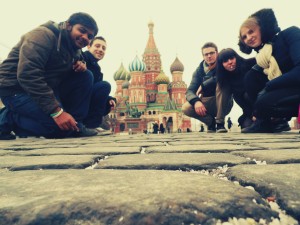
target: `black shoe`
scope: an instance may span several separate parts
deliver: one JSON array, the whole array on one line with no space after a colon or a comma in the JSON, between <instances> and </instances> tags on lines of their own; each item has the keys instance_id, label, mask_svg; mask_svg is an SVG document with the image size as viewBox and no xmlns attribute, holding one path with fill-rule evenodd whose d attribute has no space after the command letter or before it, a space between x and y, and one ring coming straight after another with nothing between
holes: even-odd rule
<instances>
[{"instance_id":1,"label":"black shoe","mask_svg":"<svg viewBox=\"0 0 300 225\"><path fill-rule=\"evenodd\" d=\"M228 132L226 128L225 128L223 123L217 123L216 132L219 133L227 133Z\"/></svg>"},{"instance_id":2,"label":"black shoe","mask_svg":"<svg viewBox=\"0 0 300 225\"><path fill-rule=\"evenodd\" d=\"M244 128L241 131L241 133L273 133L272 125L271 125L270 121L266 120L257 119L257 120L253 122L251 126Z\"/></svg>"},{"instance_id":3,"label":"black shoe","mask_svg":"<svg viewBox=\"0 0 300 225\"><path fill-rule=\"evenodd\" d=\"M96 136L98 133L99 132L95 129L87 128L84 126L83 125L79 132L74 132L72 136L73 137L87 137Z\"/></svg>"},{"instance_id":4,"label":"black shoe","mask_svg":"<svg viewBox=\"0 0 300 225\"><path fill-rule=\"evenodd\" d=\"M16 139L16 136L10 132L1 132L0 130L0 140L12 140Z\"/></svg>"},{"instance_id":5,"label":"black shoe","mask_svg":"<svg viewBox=\"0 0 300 225\"><path fill-rule=\"evenodd\" d=\"M238 121L239 125L237 125L241 127L241 129L243 129L251 126L253 122L251 118L244 115L243 115L239 117Z\"/></svg>"},{"instance_id":6,"label":"black shoe","mask_svg":"<svg viewBox=\"0 0 300 225\"><path fill-rule=\"evenodd\" d=\"M282 120L279 122L273 123L272 125L272 129L274 133L279 133L285 131L290 131L291 129L287 121Z\"/></svg>"},{"instance_id":7,"label":"black shoe","mask_svg":"<svg viewBox=\"0 0 300 225\"><path fill-rule=\"evenodd\" d=\"M215 133L216 131L216 124L214 118L210 126L207 127L207 133Z\"/></svg>"}]
</instances>

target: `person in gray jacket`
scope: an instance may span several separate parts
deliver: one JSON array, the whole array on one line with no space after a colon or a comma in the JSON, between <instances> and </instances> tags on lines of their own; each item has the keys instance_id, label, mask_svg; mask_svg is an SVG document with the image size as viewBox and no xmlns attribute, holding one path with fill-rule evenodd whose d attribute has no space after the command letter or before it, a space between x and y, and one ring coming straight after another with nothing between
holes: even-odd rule
<instances>
[{"instance_id":1,"label":"person in gray jacket","mask_svg":"<svg viewBox=\"0 0 300 225\"><path fill-rule=\"evenodd\" d=\"M216 90L218 95L222 95L223 94L217 86L216 77L216 63L218 54L218 50L217 45L211 42L206 42L201 49L204 60L200 64L194 73L190 84L186 92L186 96L187 102L182 106L182 110L184 114L188 116L199 120L207 125L207 132L227 132L224 126L225 117L230 111L233 105L233 100L226 104L226 105L216 102ZM216 122L216 116L218 119Z\"/></svg>"},{"instance_id":2,"label":"person in gray jacket","mask_svg":"<svg viewBox=\"0 0 300 225\"><path fill-rule=\"evenodd\" d=\"M13 48L6 59L0 65L0 97L5 107L0 110L0 140L16 139L15 135L22 137L31 136L43 136L47 138L57 138L91 136L96 135L97 131L85 127L82 122L87 116L91 97L91 88L93 84L93 74L87 69L84 61L81 55L81 49L88 45L90 41L98 32L98 26L94 19L88 14L80 12L71 15L68 20L58 23L50 21L36 28L22 36L21 39Z\"/></svg>"}]
</instances>

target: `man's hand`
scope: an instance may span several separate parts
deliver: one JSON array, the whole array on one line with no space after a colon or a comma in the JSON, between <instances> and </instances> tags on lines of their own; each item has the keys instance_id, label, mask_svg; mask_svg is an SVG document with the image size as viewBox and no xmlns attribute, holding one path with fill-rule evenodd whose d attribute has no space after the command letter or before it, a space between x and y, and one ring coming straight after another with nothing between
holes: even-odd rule
<instances>
[{"instance_id":1,"label":"man's hand","mask_svg":"<svg viewBox=\"0 0 300 225\"><path fill-rule=\"evenodd\" d=\"M194 106L195 111L198 115L203 116L205 116L207 111L203 103L199 101L197 101Z\"/></svg>"},{"instance_id":2,"label":"man's hand","mask_svg":"<svg viewBox=\"0 0 300 225\"><path fill-rule=\"evenodd\" d=\"M86 63L82 61L76 61L73 65L73 70L76 72L85 72L87 69Z\"/></svg>"},{"instance_id":3,"label":"man's hand","mask_svg":"<svg viewBox=\"0 0 300 225\"><path fill-rule=\"evenodd\" d=\"M202 92L202 87L201 84L196 92L196 95L199 96Z\"/></svg>"},{"instance_id":4,"label":"man's hand","mask_svg":"<svg viewBox=\"0 0 300 225\"><path fill-rule=\"evenodd\" d=\"M62 130L66 131L70 130L75 131L79 131L79 128L77 127L77 123L73 117L68 113L66 112L62 112L62 114L55 118L53 118L55 122L59 127Z\"/></svg>"},{"instance_id":5,"label":"man's hand","mask_svg":"<svg viewBox=\"0 0 300 225\"><path fill-rule=\"evenodd\" d=\"M110 107L111 105L111 110L114 110L116 106L116 103L112 98L109 102Z\"/></svg>"}]
</instances>

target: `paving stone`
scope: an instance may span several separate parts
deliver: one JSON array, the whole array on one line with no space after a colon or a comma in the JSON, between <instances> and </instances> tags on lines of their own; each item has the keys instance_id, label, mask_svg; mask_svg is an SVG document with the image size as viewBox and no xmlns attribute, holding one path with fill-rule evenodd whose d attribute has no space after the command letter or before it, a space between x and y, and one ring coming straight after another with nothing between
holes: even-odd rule
<instances>
[{"instance_id":1,"label":"paving stone","mask_svg":"<svg viewBox=\"0 0 300 225\"><path fill-rule=\"evenodd\" d=\"M53 156L1 156L0 164L0 168L7 168L12 171L17 170L26 170L47 169L83 169L94 164L97 161L104 157L100 155L97 156L93 155L55 155Z\"/></svg>"},{"instance_id":2,"label":"paving stone","mask_svg":"<svg viewBox=\"0 0 300 225\"><path fill-rule=\"evenodd\" d=\"M192 144L186 145L177 145L159 146L147 147L145 150L146 153L167 153L186 152L186 153L193 152L197 152L201 153L213 152L217 153L218 152L224 152L222 153L228 152L242 150L254 150L263 149L260 147L253 147L245 145L224 144L196 144L193 142Z\"/></svg>"},{"instance_id":3,"label":"paving stone","mask_svg":"<svg viewBox=\"0 0 300 225\"><path fill-rule=\"evenodd\" d=\"M147 142L144 140L137 140L134 142L124 142L106 143L100 145L103 146L110 147L108 146L115 147L140 147L157 146L165 146L165 143L156 141L157 142ZM95 143L93 144L92 144L87 145L91 147L94 146L99 147L99 143Z\"/></svg>"},{"instance_id":4,"label":"paving stone","mask_svg":"<svg viewBox=\"0 0 300 225\"><path fill-rule=\"evenodd\" d=\"M99 146L98 144L98 147L94 146L85 145L77 148L48 148L36 150L18 151L7 151L9 155L28 156L36 156L57 155L105 155L126 154L139 154L141 149L140 147L119 147ZM6 151L0 151L0 155L4 152Z\"/></svg>"},{"instance_id":5,"label":"paving stone","mask_svg":"<svg viewBox=\"0 0 300 225\"><path fill-rule=\"evenodd\" d=\"M273 143L257 143L253 142L252 145L253 146L262 147L260 148L275 149L300 149L300 142L296 141L298 142L292 142L284 141L286 142L282 142L278 143L279 142Z\"/></svg>"},{"instance_id":6,"label":"paving stone","mask_svg":"<svg viewBox=\"0 0 300 225\"><path fill-rule=\"evenodd\" d=\"M226 165L230 166L238 164L248 163L251 161L244 158L228 154L208 153L210 154L192 153L175 153L171 154L165 153L158 154L151 154L129 155L124 155L112 156L107 158L99 163L94 169L153 169L176 170L190 170L213 169L222 166Z\"/></svg>"},{"instance_id":7,"label":"paving stone","mask_svg":"<svg viewBox=\"0 0 300 225\"><path fill-rule=\"evenodd\" d=\"M237 180L244 185L250 185L254 187L263 197L267 197L274 196L279 205L289 214L291 215L299 221L300 221L300 164L279 164L274 165L240 165L230 168L227 173L230 179Z\"/></svg>"},{"instance_id":8,"label":"paving stone","mask_svg":"<svg viewBox=\"0 0 300 225\"><path fill-rule=\"evenodd\" d=\"M277 217L277 213L271 210L267 203L262 200L259 194L232 183L201 174L171 171L97 170L45 170L41 171L34 171L0 172L0 191L1 195L0 202L0 219L3 225L16 223L20 225L31 224L122 224L126 225L139 224L146 224L150 225L163 224L216 224L217 219L226 220L231 217L245 218L250 217L256 220L263 218L270 221L271 217Z\"/></svg>"},{"instance_id":9,"label":"paving stone","mask_svg":"<svg viewBox=\"0 0 300 225\"><path fill-rule=\"evenodd\" d=\"M242 145L246 143L241 141L223 140L213 140L215 141L209 140L193 140L193 145L211 145L213 141L214 145L222 145L226 144L233 145ZM173 146L178 145L191 145L191 141L182 140L180 141L169 141L168 144Z\"/></svg>"},{"instance_id":10,"label":"paving stone","mask_svg":"<svg viewBox=\"0 0 300 225\"><path fill-rule=\"evenodd\" d=\"M88 138L51 139L37 138L18 139L11 141L0 141L0 224L129 224L189 224L202 224L215 225L217 219L225 221L233 217L240 218L253 217L257 222L261 218L269 219L277 216L262 198L274 195L282 208L299 220L300 197L299 182L299 164L291 164L299 159L297 146L300 140L299 132L292 131L278 134L244 134L231 132L224 134L212 134L195 132L189 133L118 135L105 135ZM223 178L225 165L230 167L228 174L229 178L239 180L241 184L254 186L257 192L245 188L228 181L217 179L213 171L221 172ZM266 158L268 163L288 163L269 165L248 165L254 163L252 156L262 161Z\"/></svg>"},{"instance_id":11,"label":"paving stone","mask_svg":"<svg viewBox=\"0 0 300 225\"><path fill-rule=\"evenodd\" d=\"M266 163L271 164L296 163L300 163L300 150L298 149L294 149L290 150L288 149L285 149L281 150L269 150L249 151L242 151L232 152L232 154L249 158L261 161L266 161Z\"/></svg>"}]
</instances>

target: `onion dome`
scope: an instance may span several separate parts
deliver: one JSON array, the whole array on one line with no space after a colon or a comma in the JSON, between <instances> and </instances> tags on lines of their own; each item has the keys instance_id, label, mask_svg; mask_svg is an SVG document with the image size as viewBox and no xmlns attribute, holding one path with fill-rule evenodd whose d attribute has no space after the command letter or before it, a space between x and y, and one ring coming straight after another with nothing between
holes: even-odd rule
<instances>
[{"instance_id":1,"label":"onion dome","mask_svg":"<svg viewBox=\"0 0 300 225\"><path fill-rule=\"evenodd\" d=\"M120 80L125 80L127 76L128 72L129 73L125 68L123 65L123 63L121 63L121 65L117 71L116 71L114 75L114 79L115 81Z\"/></svg>"},{"instance_id":2,"label":"onion dome","mask_svg":"<svg viewBox=\"0 0 300 225\"><path fill-rule=\"evenodd\" d=\"M154 81L157 85L162 84L169 84L170 82L169 78L167 77L163 71L162 69L160 73L157 77L156 77Z\"/></svg>"},{"instance_id":3,"label":"onion dome","mask_svg":"<svg viewBox=\"0 0 300 225\"><path fill-rule=\"evenodd\" d=\"M129 85L130 84L128 80L125 80L122 84L122 89L128 89Z\"/></svg>"},{"instance_id":4,"label":"onion dome","mask_svg":"<svg viewBox=\"0 0 300 225\"><path fill-rule=\"evenodd\" d=\"M172 64L171 63L170 70L172 74L174 71L178 71L182 72L184 71L184 67L183 65L177 57L176 58Z\"/></svg>"},{"instance_id":5,"label":"onion dome","mask_svg":"<svg viewBox=\"0 0 300 225\"><path fill-rule=\"evenodd\" d=\"M130 73L128 71L127 77L126 75L126 80L129 81L130 81L131 77Z\"/></svg>"},{"instance_id":6,"label":"onion dome","mask_svg":"<svg viewBox=\"0 0 300 225\"><path fill-rule=\"evenodd\" d=\"M168 89L184 88L187 88L187 84L183 81L179 81L175 82L171 82L168 86Z\"/></svg>"},{"instance_id":7,"label":"onion dome","mask_svg":"<svg viewBox=\"0 0 300 225\"><path fill-rule=\"evenodd\" d=\"M131 72L135 71L139 71L144 72L146 68L146 67L145 63L138 58L138 56L136 56L134 60L129 65L129 71Z\"/></svg>"}]
</instances>

